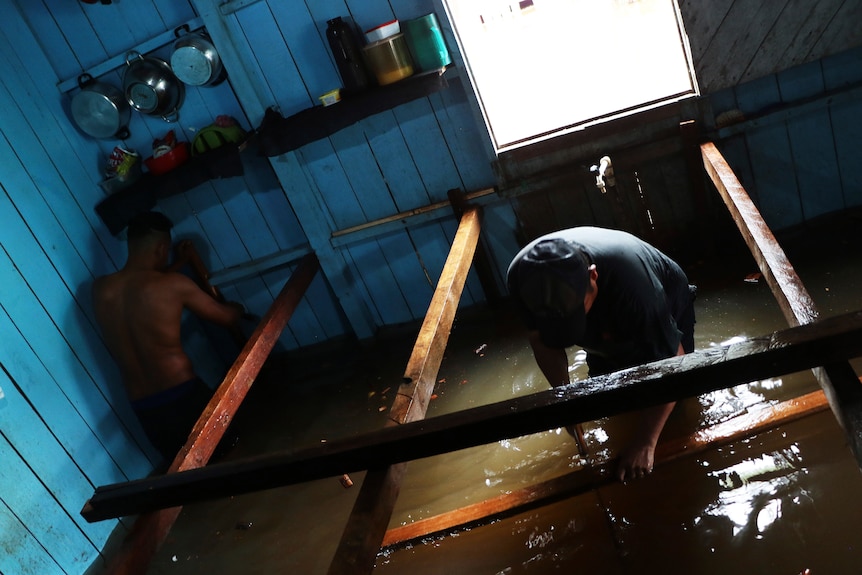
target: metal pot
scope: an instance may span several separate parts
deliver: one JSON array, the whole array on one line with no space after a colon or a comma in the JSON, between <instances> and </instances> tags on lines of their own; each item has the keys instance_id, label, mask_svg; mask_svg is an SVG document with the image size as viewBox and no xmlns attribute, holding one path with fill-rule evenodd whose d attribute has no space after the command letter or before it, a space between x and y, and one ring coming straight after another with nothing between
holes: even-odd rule
<instances>
[{"instance_id":1,"label":"metal pot","mask_svg":"<svg viewBox=\"0 0 862 575\"><path fill-rule=\"evenodd\" d=\"M184 98L184 86L178 79L166 61L152 57L145 57L136 52L131 52L127 55L126 62L127 66L123 77L123 91L128 102L135 110L148 115L160 117L167 122L176 122L179 118L179 110Z\"/></svg>"},{"instance_id":2,"label":"metal pot","mask_svg":"<svg viewBox=\"0 0 862 575\"><path fill-rule=\"evenodd\" d=\"M190 33L187 24L175 29L174 34L178 38L174 43L170 63L174 74L185 84L196 86L209 86L218 84L225 79L223 63L210 38L202 31Z\"/></svg>"},{"instance_id":3,"label":"metal pot","mask_svg":"<svg viewBox=\"0 0 862 575\"><path fill-rule=\"evenodd\" d=\"M125 139L129 137L128 124L130 120L131 110L121 90L110 84L97 81L85 73L78 77L78 83L81 90L73 96L71 103L71 112L76 125L85 133L95 138L105 139L112 138Z\"/></svg>"}]
</instances>

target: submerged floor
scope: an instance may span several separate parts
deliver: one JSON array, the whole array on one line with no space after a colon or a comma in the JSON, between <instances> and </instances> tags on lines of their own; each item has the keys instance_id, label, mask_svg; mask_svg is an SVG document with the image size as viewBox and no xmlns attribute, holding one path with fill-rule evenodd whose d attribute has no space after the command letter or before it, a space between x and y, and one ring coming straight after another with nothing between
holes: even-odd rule
<instances>
[{"instance_id":1,"label":"submerged floor","mask_svg":"<svg viewBox=\"0 0 862 575\"><path fill-rule=\"evenodd\" d=\"M564 571L584 573L769 573L794 575L805 571L834 575L858 573L862 526L862 478L830 411L657 469L651 477L625 485L615 484L489 525L383 552L378 558L376 573L516 574ZM361 481L362 473L351 476L357 486L347 490L334 478L186 507L150 569L150 574L225 573L326 573ZM413 345L415 333L386 339L373 348L345 350L311 358L289 356L255 385L237 419L241 440L230 459L303 447L381 427ZM551 431L412 462L390 526L402 525L563 474L584 465L574 441L562 430ZM478 312L456 322L427 417L543 390L548 388L532 358L519 324L505 312ZM717 275L713 265L694 266L689 274L701 284L697 305L696 347L700 349L784 328L785 322L766 285L746 277L757 269L744 257ZM680 437L738 414L817 389L813 378L807 373L744 385L679 402L662 437ZM841 248L789 255L824 316L862 308L862 248L844 243ZM625 439L627 416L621 416L585 425L589 449L599 458L612 456ZM571 354L574 378L586 377L581 355Z\"/></svg>"}]
</instances>

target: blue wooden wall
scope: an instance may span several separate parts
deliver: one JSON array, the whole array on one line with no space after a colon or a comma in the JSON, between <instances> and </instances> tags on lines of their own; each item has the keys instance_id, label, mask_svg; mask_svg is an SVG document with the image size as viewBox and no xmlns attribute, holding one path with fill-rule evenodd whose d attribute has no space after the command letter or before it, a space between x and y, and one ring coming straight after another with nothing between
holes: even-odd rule
<instances>
[{"instance_id":1,"label":"blue wooden wall","mask_svg":"<svg viewBox=\"0 0 862 575\"><path fill-rule=\"evenodd\" d=\"M316 103L317 96L340 84L323 34L329 17L351 17L361 29L395 18L409 19L436 9L433 0L271 0L252 3L228 15L221 15L214 0L140 0L91 5L72 0L0 0L0 253L0 391L0 574L81 574L96 558L118 522L84 523L78 513L95 486L143 476L152 469L152 455L130 413L117 373L95 326L88 290L94 278L123 266L126 246L105 228L93 208L105 196L98 185L107 154L119 143L146 153L152 140L171 128L188 141L219 114L232 114L248 129L259 124L264 108L274 106L286 117ZM210 182L158 203L176 223L176 236L193 239L225 294L259 315L266 311L295 265L286 255L315 250L323 269L282 337L282 350L302 347L343 335L369 336L379 327L422 318L457 226L453 216L432 218L378 234L356 235L336 244L332 232L444 200L450 187L472 192L495 184L484 136L461 81L447 89L369 118L330 137L270 160L244 153L245 176ZM753 125L720 141L773 225L779 227L861 202L856 146L861 132L858 105L850 102L765 125ZM231 81L215 87L189 88L177 125L133 113L130 138L123 142L87 138L74 127L67 112L73 89L63 88L80 74L197 18L203 18L225 54ZM758 110L773 103L805 98L859 78L859 53L854 52L766 78L714 96L715 109ZM222 333L189 320L187 344L200 373L213 384L219 380L237 351ZM499 279L516 247L516 216L506 200L485 207L483 230ZM472 276L463 297L466 306L484 297ZM99 79L120 85L123 66L106 71ZM154 46L154 54L168 57L169 45ZM231 273L245 265L255 273Z\"/></svg>"},{"instance_id":2,"label":"blue wooden wall","mask_svg":"<svg viewBox=\"0 0 862 575\"><path fill-rule=\"evenodd\" d=\"M364 28L395 17L408 18L432 11L431 2L260 2L223 19L244 68L254 76L257 107L229 82L214 87L188 88L178 123L169 125L159 119L133 114L127 141L95 140L80 133L69 119L70 80L199 16L192 1L158 0L91 5L69 0L2 0L4 17L0 22L0 203L0 318L4 344L0 350L0 549L0 574L82 573L97 557L117 522L85 523L78 513L95 486L142 477L152 469L153 456L131 415L116 371L95 325L88 291L93 279L124 265L125 243L110 234L93 209L105 196L98 184L108 154L118 143L147 155L152 140L172 128L186 141L220 114L234 115L246 129L258 125L262 106L273 106L286 116L316 103L317 96L340 83L323 36L327 18L345 15ZM356 331L349 314L364 313L366 336L379 326L422 318L457 225L452 215L403 230L351 241L337 250L328 245L331 232L444 199L450 187L471 191L493 185L493 175L463 89L455 87L369 119L352 128L272 161L244 153L245 176L211 182L159 202L158 208L175 220L175 237L194 239L212 275L270 257L316 249L324 266L280 341L282 350L301 347ZM225 294L259 315L265 312L295 266L291 261L219 284ZM186 340L197 368L213 384L220 380L237 351L222 333L190 321ZM505 206L487 210L489 226L510 227L514 218ZM121 65L100 75L100 80L122 85ZM477 282L471 278L465 305L483 298ZM502 262L515 247L504 233L499 256ZM153 55L169 58L169 45L154 48Z\"/></svg>"},{"instance_id":3,"label":"blue wooden wall","mask_svg":"<svg viewBox=\"0 0 862 575\"><path fill-rule=\"evenodd\" d=\"M862 135L862 46L833 56L791 68L712 94L710 98L715 115L730 113L746 119L740 123L717 131L717 143L770 226L775 230L797 227L813 219L846 209L859 209L862 204L862 164L860 158Z\"/></svg>"}]
</instances>

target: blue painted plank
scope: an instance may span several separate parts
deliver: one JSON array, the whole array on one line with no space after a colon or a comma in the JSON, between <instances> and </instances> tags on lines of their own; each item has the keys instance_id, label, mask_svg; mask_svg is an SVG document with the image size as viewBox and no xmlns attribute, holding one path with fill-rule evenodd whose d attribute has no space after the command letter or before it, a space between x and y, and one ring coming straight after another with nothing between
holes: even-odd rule
<instances>
[{"instance_id":1,"label":"blue painted plank","mask_svg":"<svg viewBox=\"0 0 862 575\"><path fill-rule=\"evenodd\" d=\"M205 183L185 193L193 212L205 231L214 251L225 268L247 262L249 255L221 202L210 183Z\"/></svg>"},{"instance_id":2,"label":"blue painted plank","mask_svg":"<svg viewBox=\"0 0 862 575\"><path fill-rule=\"evenodd\" d=\"M447 144L433 110L427 99L422 98L399 106L392 111L403 135L407 150L415 165L428 198L431 203L447 199L447 190L461 187L462 183L455 164L455 159Z\"/></svg>"},{"instance_id":3,"label":"blue painted plank","mask_svg":"<svg viewBox=\"0 0 862 575\"><path fill-rule=\"evenodd\" d=\"M360 42L365 43L364 31L390 21L395 18L392 7L389 0L347 0L348 10L357 27L357 32Z\"/></svg>"},{"instance_id":4,"label":"blue painted plank","mask_svg":"<svg viewBox=\"0 0 862 575\"><path fill-rule=\"evenodd\" d=\"M0 468L0 484L9 488L0 490L0 500L14 515L23 527L38 540L48 556L67 573L82 573L98 555L98 548L104 541L90 541L73 522L67 510L63 508L26 463L20 459L19 454L4 437L5 433L0 433L0 460L4 461ZM104 534L107 526L110 530L115 522L110 522L105 526L101 526ZM11 554L18 555L17 549Z\"/></svg>"},{"instance_id":5,"label":"blue painted plank","mask_svg":"<svg viewBox=\"0 0 862 575\"><path fill-rule=\"evenodd\" d=\"M28 402L45 419L45 423L72 458L80 464L82 470L90 482L97 485L126 481L132 478L121 470L112 458L104 455L104 447L92 428L92 422L85 420L46 369L37 355L20 334L5 312L0 309L0 333L4 333L4 343L0 352L0 361L10 376L19 382ZM138 442L145 441L142 434ZM9 278L4 281L13 281Z\"/></svg>"},{"instance_id":6,"label":"blue painted plank","mask_svg":"<svg viewBox=\"0 0 862 575\"><path fill-rule=\"evenodd\" d=\"M757 191L758 207L765 220L772 229L779 230L802 223L804 218L786 126L782 125L775 125L751 130L746 135L746 141L751 160L754 177L754 186Z\"/></svg>"},{"instance_id":7,"label":"blue painted plank","mask_svg":"<svg viewBox=\"0 0 862 575\"><path fill-rule=\"evenodd\" d=\"M492 145L484 123L478 115L474 113L468 98L465 85L461 80L453 80L448 89L430 95L429 99L434 109L448 146L454 158L462 183L462 188L466 193L492 187L496 184L496 178L491 163L495 158Z\"/></svg>"},{"instance_id":8,"label":"blue painted plank","mask_svg":"<svg viewBox=\"0 0 862 575\"><path fill-rule=\"evenodd\" d=\"M258 64L264 72L264 79L274 97L272 102L277 104L283 115L288 116L311 105L312 100L297 69L287 44L289 39L284 38L266 2L261 2L244 9L236 14L237 22L244 32L244 36Z\"/></svg>"},{"instance_id":9,"label":"blue painted plank","mask_svg":"<svg viewBox=\"0 0 862 575\"><path fill-rule=\"evenodd\" d=\"M294 347L303 347L321 342L326 339L326 332L309 303L308 298L304 296L298 304L284 331L290 333L294 342ZM273 300L279 294L293 271L289 266L262 274L261 278L266 284ZM290 342L286 340L286 348L291 349Z\"/></svg>"},{"instance_id":10,"label":"blue painted plank","mask_svg":"<svg viewBox=\"0 0 862 575\"><path fill-rule=\"evenodd\" d=\"M753 185L758 199L758 207L767 223L774 229L778 230L801 223L804 220L786 126L780 123L750 130L746 134L746 141L754 177ZM781 99L776 77L771 76L738 86L736 92L740 110L747 116L752 116L772 106L780 103Z\"/></svg>"},{"instance_id":11,"label":"blue painted plank","mask_svg":"<svg viewBox=\"0 0 862 575\"><path fill-rule=\"evenodd\" d=\"M804 219L809 219L845 208L828 109L820 109L800 116L788 121L788 132L792 153L792 165L796 171ZM823 79L819 62L797 67L778 74L779 87L784 100L799 101L824 92Z\"/></svg>"},{"instance_id":12,"label":"blue painted plank","mask_svg":"<svg viewBox=\"0 0 862 575\"><path fill-rule=\"evenodd\" d=\"M127 20L120 5L125 3L112 3L108 5L87 6L85 14L101 44L110 56L121 54L127 51L156 33L153 29L148 31L147 18L139 26ZM156 15L154 11L150 10L150 15Z\"/></svg>"},{"instance_id":13,"label":"blue painted plank","mask_svg":"<svg viewBox=\"0 0 862 575\"><path fill-rule=\"evenodd\" d=\"M76 348L71 348L69 342L18 273L16 266L3 248L0 252L0 275L4 280L0 285L0 304L28 344L36 350L44 366L59 385L85 421L93 423L93 429L110 455L121 469L130 477L139 477L149 471L149 465L140 453L132 448L133 442L111 407L111 402L118 403L127 401L118 381L99 381L103 388L98 387L91 374L86 371L78 358L88 346L83 344ZM110 375L106 370L102 375L106 379ZM103 362L102 367L109 367Z\"/></svg>"},{"instance_id":14,"label":"blue painted plank","mask_svg":"<svg viewBox=\"0 0 862 575\"><path fill-rule=\"evenodd\" d=\"M61 211L61 221L73 236L79 233L88 238L92 233L85 225L97 229L98 244L92 244L92 265L101 272L105 257L101 250L107 250L109 258L114 259L117 255L111 248L110 235L91 208L103 195L96 184L100 179L96 164L85 165L97 156L99 147L94 145L92 140L86 141L72 125L58 100L51 97L56 76L51 73L50 66L38 48L35 38L18 28L5 20L0 20L0 27L8 34L0 34L0 50L3 88L0 92L3 108L9 111L5 131L12 137L24 163L37 175L44 174L46 184L44 193L68 200L75 210Z\"/></svg>"},{"instance_id":15,"label":"blue painted plank","mask_svg":"<svg viewBox=\"0 0 862 575\"><path fill-rule=\"evenodd\" d=\"M102 5L89 5L78 2L71 5L64 0L45 0L45 4L50 13L52 18L60 29L61 35L40 37L45 52L56 50L69 50L80 65L80 70L84 70L103 61L112 55L106 51L87 16L88 12L101 9ZM45 18L44 12L34 12L31 18ZM34 11L41 7L35 2L32 7ZM30 9L30 2L23 3ZM74 75L76 71L72 70L70 75Z\"/></svg>"},{"instance_id":16,"label":"blue painted plank","mask_svg":"<svg viewBox=\"0 0 862 575\"><path fill-rule=\"evenodd\" d=\"M829 111L838 167L845 204L849 207L862 206L862 164L859 160L859 143L862 139L862 103L857 100L840 104L830 104ZM825 87L827 91L839 89L862 81L862 46L822 60Z\"/></svg>"},{"instance_id":17,"label":"blue painted plank","mask_svg":"<svg viewBox=\"0 0 862 575\"><path fill-rule=\"evenodd\" d=\"M48 554L40 543L21 523L8 507L0 499L0 548L14 550L14 552L8 552L0 553L0 574L29 575L67 575Z\"/></svg>"},{"instance_id":18,"label":"blue painted plank","mask_svg":"<svg viewBox=\"0 0 862 575\"><path fill-rule=\"evenodd\" d=\"M247 154L242 158L246 167L246 181L256 202L259 207L280 250L291 249L308 243L298 220L270 166L268 160L252 154Z\"/></svg>"},{"instance_id":19,"label":"blue painted plank","mask_svg":"<svg viewBox=\"0 0 862 575\"><path fill-rule=\"evenodd\" d=\"M377 242L389 266L396 278L398 287L404 295L410 309L413 319L422 319L426 314L442 267L437 258L444 260L449 248L440 251L428 250L428 246L423 246L429 258L435 258L431 261L426 261L418 244L424 239L438 237L442 232L438 224L433 223L428 226L431 230L431 234L424 234L422 229L429 229L423 226L409 231L383 235L378 238ZM384 301L377 304L384 305ZM418 236L420 240L413 239Z\"/></svg>"},{"instance_id":20,"label":"blue painted plank","mask_svg":"<svg viewBox=\"0 0 862 575\"><path fill-rule=\"evenodd\" d=\"M113 521L89 523L80 516L80 510L84 503L92 494L94 486L82 473L79 464L71 458L44 423L41 415L34 412L31 406L20 393L17 384L9 379L5 372L0 372L0 383L5 395L3 413L0 423L0 434L5 439L0 442L0 458L7 473L17 474L15 457L8 456L12 448L39 479L55 504L65 510L68 517L62 524L61 535L64 530L76 542L75 546L86 547L88 538L92 545L101 547L117 523ZM26 496L19 492L13 493L3 490L2 497L10 504L13 498ZM0 483L6 484L10 476L6 475ZM17 503L9 506L14 510L18 509ZM27 477L20 477L22 486Z\"/></svg>"},{"instance_id":21,"label":"blue painted plank","mask_svg":"<svg viewBox=\"0 0 862 575\"><path fill-rule=\"evenodd\" d=\"M173 29L181 24L190 20L196 16L196 12L188 0L152 0L153 5L168 29Z\"/></svg>"},{"instance_id":22,"label":"blue painted plank","mask_svg":"<svg viewBox=\"0 0 862 575\"><path fill-rule=\"evenodd\" d=\"M383 325L393 325L406 322L415 319L413 315L403 293L398 286L392 271L376 240L370 240L351 245L346 249L354 263L360 271L361 280L371 297L365 301L371 302Z\"/></svg>"},{"instance_id":23,"label":"blue painted plank","mask_svg":"<svg viewBox=\"0 0 862 575\"><path fill-rule=\"evenodd\" d=\"M329 138L333 146L339 162L343 168L350 186L361 200L364 222L389 216L398 211L387 182L377 164L372 150L369 146L364 131L360 125L353 125L334 134Z\"/></svg>"},{"instance_id":24,"label":"blue painted plank","mask_svg":"<svg viewBox=\"0 0 862 575\"><path fill-rule=\"evenodd\" d=\"M76 76L80 73L81 67L70 47L69 42L63 34L56 20L52 17L46 17L47 9L44 0L31 0L20 6L13 5L11 10L7 7L4 17L13 21L23 28L29 28L40 40L40 44L54 71L57 78L66 78ZM77 6L73 9L79 10Z\"/></svg>"},{"instance_id":25,"label":"blue painted plank","mask_svg":"<svg viewBox=\"0 0 862 575\"><path fill-rule=\"evenodd\" d=\"M327 42L321 36L313 18L304 2L270 2L270 9L297 69L305 88L306 96L311 99L311 104L318 104L316 97L342 85L340 77L332 59ZM282 102L290 104L287 109L292 109L294 102L296 106L308 105L297 87L294 96L284 94Z\"/></svg>"},{"instance_id":26,"label":"blue painted plank","mask_svg":"<svg viewBox=\"0 0 862 575\"><path fill-rule=\"evenodd\" d=\"M306 145L297 151L297 156L301 158L304 166L313 179L316 189L320 191L320 201L324 203L337 229L342 229L368 221L362 210L362 204L358 199L343 168L335 154L329 139L323 139Z\"/></svg>"},{"instance_id":27,"label":"blue painted plank","mask_svg":"<svg viewBox=\"0 0 862 575\"><path fill-rule=\"evenodd\" d=\"M325 274L349 320L352 329L359 339L366 339L373 336L378 319L367 303L370 299L365 286L360 280L357 267L347 255L334 251L329 241L331 231L334 227L330 216L319 206L319 192L314 188L312 180L298 160L296 153L288 153L273 159L272 164L278 178L305 231L310 243L321 263L321 268Z\"/></svg>"}]
</instances>

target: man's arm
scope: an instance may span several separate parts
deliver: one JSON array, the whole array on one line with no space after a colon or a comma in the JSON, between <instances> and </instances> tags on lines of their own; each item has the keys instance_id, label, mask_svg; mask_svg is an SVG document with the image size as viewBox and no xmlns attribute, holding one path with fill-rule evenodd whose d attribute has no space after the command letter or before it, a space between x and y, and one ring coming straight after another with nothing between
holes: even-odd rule
<instances>
[{"instance_id":1,"label":"man's arm","mask_svg":"<svg viewBox=\"0 0 862 575\"><path fill-rule=\"evenodd\" d=\"M545 346L541 340L538 331L529 331L528 338L537 364L549 383L554 387L568 384L570 381L568 373L568 360L565 349L551 348Z\"/></svg>"},{"instance_id":2,"label":"man's arm","mask_svg":"<svg viewBox=\"0 0 862 575\"><path fill-rule=\"evenodd\" d=\"M213 297L204 291L191 279L181 273L170 273L171 281L181 298L182 304L200 318L222 326L229 327L238 325L244 312L243 306L235 302L220 303Z\"/></svg>"},{"instance_id":3,"label":"man's arm","mask_svg":"<svg viewBox=\"0 0 862 575\"><path fill-rule=\"evenodd\" d=\"M654 452L661 432L670 414L675 406L675 402L655 406L640 411L640 422L635 432L635 437L621 454L617 467L617 477L621 481L632 478L638 478L651 473L654 465ZM686 354L681 344L678 345L677 356Z\"/></svg>"}]
</instances>

